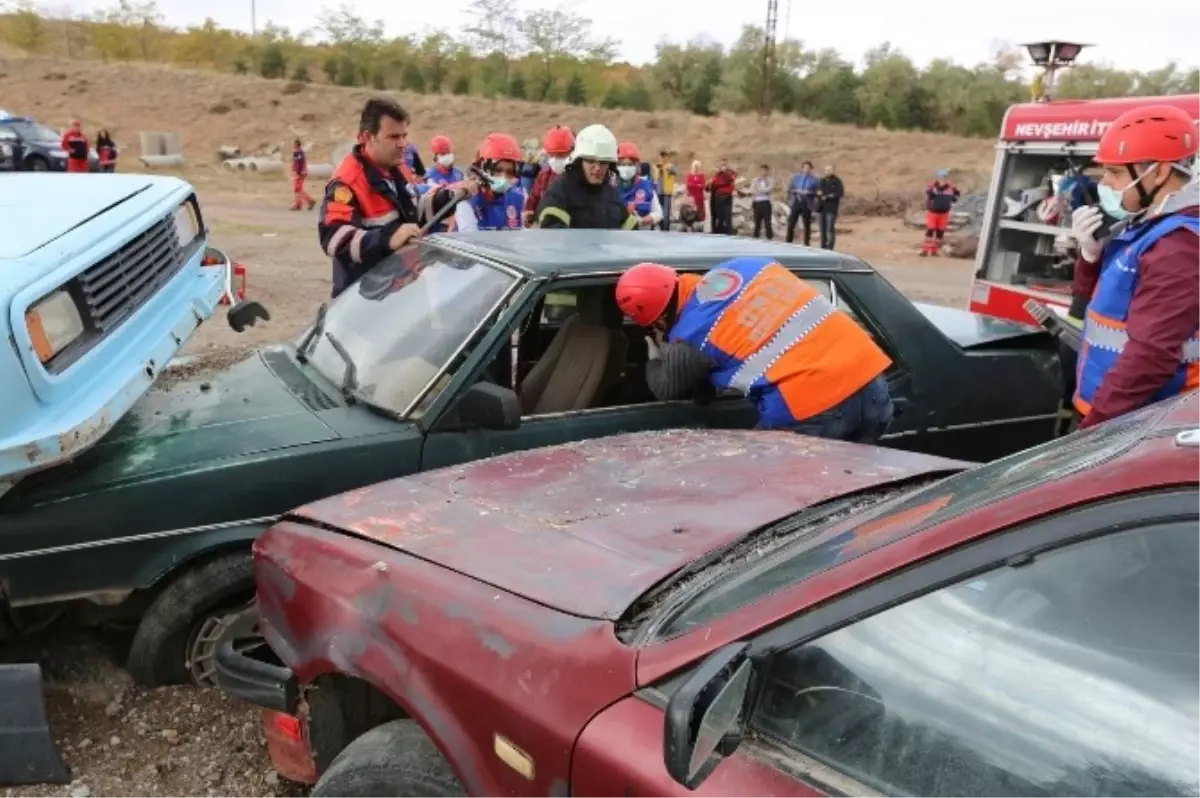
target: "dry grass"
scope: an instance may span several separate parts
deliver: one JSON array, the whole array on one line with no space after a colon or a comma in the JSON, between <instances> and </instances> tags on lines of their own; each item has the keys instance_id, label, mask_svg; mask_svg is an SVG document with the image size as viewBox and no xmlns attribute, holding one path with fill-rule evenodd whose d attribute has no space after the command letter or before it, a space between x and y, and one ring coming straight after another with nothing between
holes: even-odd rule
<instances>
[{"instance_id":1,"label":"dry grass","mask_svg":"<svg viewBox=\"0 0 1200 798\"><path fill-rule=\"evenodd\" d=\"M453 96L404 95L399 97L414 115L414 139L426 152L428 139L436 133L447 133L456 143L460 158L469 157L478 141L496 124L521 139L538 136L557 122L577 129L594 122L606 123L620 139L636 141L647 156L668 145L678 151L681 167L698 157L709 170L720 156L728 157L739 172L751 173L764 161L782 174L802 159L836 165L848 188L848 213L894 213L916 198L934 170L949 167L964 190L984 190L992 161L992 141L931 133L895 132L826 124L790 116L777 116L765 127L749 116L699 117L676 111L638 112ZM233 143L248 153L283 146L296 134L312 144L311 161L327 161L333 146L353 138L359 107L373 91L308 84L290 94L287 82L146 64L109 64L16 56L0 52L0 83L3 87L3 107L15 113L27 113L56 128L73 116L81 117L89 133L107 126L127 154L136 154L139 131L179 130L191 164L212 163L218 146Z\"/></svg>"}]
</instances>

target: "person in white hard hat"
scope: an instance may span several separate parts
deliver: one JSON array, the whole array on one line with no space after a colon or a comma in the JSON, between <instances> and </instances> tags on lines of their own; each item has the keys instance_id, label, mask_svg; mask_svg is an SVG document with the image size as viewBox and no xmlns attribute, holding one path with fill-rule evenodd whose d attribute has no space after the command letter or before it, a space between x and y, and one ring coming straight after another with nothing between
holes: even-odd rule
<instances>
[{"instance_id":1,"label":"person in white hard hat","mask_svg":"<svg viewBox=\"0 0 1200 798\"><path fill-rule=\"evenodd\" d=\"M605 229L636 230L640 219L626 207L612 177L618 160L618 143L612 132L601 124L584 127L576 137L570 161L562 175L550 184L538 205L535 218L540 228Z\"/></svg>"}]
</instances>

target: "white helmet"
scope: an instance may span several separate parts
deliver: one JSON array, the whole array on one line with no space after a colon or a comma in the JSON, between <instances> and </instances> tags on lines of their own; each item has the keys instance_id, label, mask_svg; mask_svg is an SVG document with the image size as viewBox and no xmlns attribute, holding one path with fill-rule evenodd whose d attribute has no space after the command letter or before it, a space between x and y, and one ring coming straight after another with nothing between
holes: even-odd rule
<instances>
[{"instance_id":1,"label":"white helmet","mask_svg":"<svg viewBox=\"0 0 1200 798\"><path fill-rule=\"evenodd\" d=\"M599 124L593 124L582 129L576 137L574 147L570 160L585 159L611 163L617 162L618 145L615 135L606 127Z\"/></svg>"}]
</instances>

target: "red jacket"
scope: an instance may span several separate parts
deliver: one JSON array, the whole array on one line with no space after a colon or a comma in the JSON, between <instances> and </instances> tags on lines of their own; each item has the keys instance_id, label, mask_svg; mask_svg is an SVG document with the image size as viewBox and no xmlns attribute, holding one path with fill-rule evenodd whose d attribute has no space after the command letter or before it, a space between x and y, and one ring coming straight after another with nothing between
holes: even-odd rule
<instances>
[{"instance_id":1,"label":"red jacket","mask_svg":"<svg viewBox=\"0 0 1200 798\"><path fill-rule=\"evenodd\" d=\"M532 187L526 199L524 210L528 213L535 213L539 203L546 189L557 175L548 166L544 166L538 172Z\"/></svg>"},{"instance_id":2,"label":"red jacket","mask_svg":"<svg viewBox=\"0 0 1200 798\"><path fill-rule=\"evenodd\" d=\"M82 132L70 130L63 135L60 144L61 148L67 152L69 159L79 161L87 161L89 156L89 140Z\"/></svg>"},{"instance_id":3,"label":"red jacket","mask_svg":"<svg viewBox=\"0 0 1200 798\"><path fill-rule=\"evenodd\" d=\"M1190 231L1181 229L1167 234L1142 255L1139 280L1129 311L1126 327L1129 340L1122 355L1107 375L1080 427L1087 427L1143 407L1157 389L1168 381L1179 365L1179 344L1190 336L1200 314L1200 270L1195 266L1200 260L1200 239ZM1100 265L1080 258L1075 265L1073 294L1091 297L1099 278ZM1196 217L1200 208L1192 205L1179 211Z\"/></svg>"},{"instance_id":4,"label":"red jacket","mask_svg":"<svg viewBox=\"0 0 1200 798\"><path fill-rule=\"evenodd\" d=\"M712 178L709 185L712 195L724 197L733 195L735 190L735 184L737 177L736 172L731 169L721 171L717 171Z\"/></svg>"}]
</instances>

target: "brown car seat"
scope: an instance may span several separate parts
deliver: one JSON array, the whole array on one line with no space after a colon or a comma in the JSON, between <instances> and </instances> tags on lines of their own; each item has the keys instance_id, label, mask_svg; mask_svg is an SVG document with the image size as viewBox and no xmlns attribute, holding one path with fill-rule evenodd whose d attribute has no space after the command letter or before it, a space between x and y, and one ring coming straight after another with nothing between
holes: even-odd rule
<instances>
[{"instance_id":1,"label":"brown car seat","mask_svg":"<svg viewBox=\"0 0 1200 798\"><path fill-rule=\"evenodd\" d=\"M621 329L623 318L611 286L584 287L576 295L576 313L565 321L544 353L530 370L519 389L523 415L536 415L591 408L620 378L625 365L629 342Z\"/></svg>"}]
</instances>

